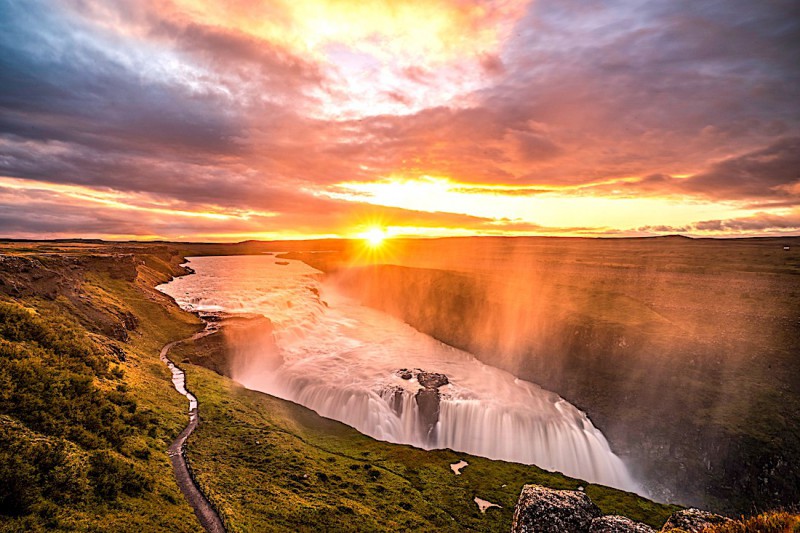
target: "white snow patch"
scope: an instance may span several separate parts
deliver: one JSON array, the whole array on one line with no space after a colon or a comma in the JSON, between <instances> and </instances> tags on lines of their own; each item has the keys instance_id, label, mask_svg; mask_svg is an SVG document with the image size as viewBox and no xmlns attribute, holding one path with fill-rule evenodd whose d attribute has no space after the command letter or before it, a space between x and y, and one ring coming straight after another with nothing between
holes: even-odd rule
<instances>
[{"instance_id":1,"label":"white snow patch","mask_svg":"<svg viewBox=\"0 0 800 533\"><path fill-rule=\"evenodd\" d=\"M455 475L460 475L462 471L460 470L469 465L468 464L465 460L460 460L460 461L456 463L450 464L451 469Z\"/></svg>"},{"instance_id":2,"label":"white snow patch","mask_svg":"<svg viewBox=\"0 0 800 533\"><path fill-rule=\"evenodd\" d=\"M474 499L474 501L478 506L481 513L485 513L488 508L495 507L502 508L502 506L498 505L482 499L476 496Z\"/></svg>"}]
</instances>

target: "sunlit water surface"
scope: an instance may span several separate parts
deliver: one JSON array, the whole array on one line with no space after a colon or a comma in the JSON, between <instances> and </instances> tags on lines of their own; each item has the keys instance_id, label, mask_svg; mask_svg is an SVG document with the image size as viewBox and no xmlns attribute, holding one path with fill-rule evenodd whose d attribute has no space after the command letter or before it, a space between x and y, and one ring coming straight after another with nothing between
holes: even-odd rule
<instances>
[{"instance_id":1,"label":"sunlit water surface","mask_svg":"<svg viewBox=\"0 0 800 533\"><path fill-rule=\"evenodd\" d=\"M158 287L190 312L258 313L272 320L279 353L266 349L234 364L233 377L244 386L305 405L323 416L339 420L376 439L426 448L447 448L490 458L532 464L589 481L632 491L640 491L622 462L610 449L604 436L581 411L554 393L481 362L469 353L450 347L381 312L363 306L336 292L335 288L322 283L320 273L301 262L276 259L273 255L190 258L190 265L196 272ZM427 431L414 395L421 387L416 379L404 380L395 372L402 367L446 374L450 383L441 387L439 422L433 431Z\"/></svg>"}]
</instances>

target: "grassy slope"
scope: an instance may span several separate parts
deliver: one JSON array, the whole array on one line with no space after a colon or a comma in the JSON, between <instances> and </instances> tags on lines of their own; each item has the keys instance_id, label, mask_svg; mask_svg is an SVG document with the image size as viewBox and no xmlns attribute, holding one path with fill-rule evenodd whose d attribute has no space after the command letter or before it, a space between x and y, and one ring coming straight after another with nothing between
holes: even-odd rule
<instances>
[{"instance_id":1,"label":"grassy slope","mask_svg":"<svg viewBox=\"0 0 800 533\"><path fill-rule=\"evenodd\" d=\"M197 320L165 305L166 299L150 288L156 280L167 280L171 266L162 259L147 258L160 272L147 268L141 268L142 277L135 283L111 277L106 272L92 271L91 264L81 272L81 292L94 310L128 310L139 318L139 325L127 342L120 342L92 332L90 324L85 324L84 334L97 344L113 343L125 352L126 361L120 364L124 377L119 381L99 379L94 382L100 390L109 390L119 384L125 386L138 404L138 411L153 415L158 422L152 434L142 431L127 436L119 452L111 451L112 455L126 461L152 479L152 488L137 496L120 495L114 502L91 497L80 504L58 505L44 499L34 506L34 513L19 517L0 516L0 531L37 531L48 525L67 530L92 531L197 531L198 527L192 510L183 498L175 483L166 449L186 422L186 402L172 390L168 372L158 358L158 350L167 341L185 336L198 329ZM30 308L53 313L66 323L73 322L82 312L61 294L55 301L34 296L16 299ZM30 430L15 420L13 413L2 420L4 427L13 427L12 442L39 441L60 439ZM67 440L68 459L86 467L89 451ZM137 455L131 451L144 449L150 452Z\"/></svg>"}]
</instances>

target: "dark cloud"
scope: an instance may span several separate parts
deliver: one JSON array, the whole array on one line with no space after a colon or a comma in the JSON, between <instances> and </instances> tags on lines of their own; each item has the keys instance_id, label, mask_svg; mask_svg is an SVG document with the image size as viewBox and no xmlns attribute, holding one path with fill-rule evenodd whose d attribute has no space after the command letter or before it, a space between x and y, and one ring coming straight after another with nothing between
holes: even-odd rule
<instances>
[{"instance_id":1,"label":"dark cloud","mask_svg":"<svg viewBox=\"0 0 800 533\"><path fill-rule=\"evenodd\" d=\"M480 62L481 66L487 74L492 76L504 74L506 70L502 60L497 54L487 54L482 56Z\"/></svg>"},{"instance_id":2,"label":"dark cloud","mask_svg":"<svg viewBox=\"0 0 800 533\"><path fill-rule=\"evenodd\" d=\"M718 232L722 231L747 232L760 232L770 230L796 230L800 229L800 212L796 212L790 215L781 216L768 213L759 213L748 217L744 217L725 220L711 220L698 222L692 226L699 231L713 231Z\"/></svg>"},{"instance_id":3,"label":"dark cloud","mask_svg":"<svg viewBox=\"0 0 800 533\"><path fill-rule=\"evenodd\" d=\"M699 192L713 197L734 198L755 198L775 196L793 196L800 204L800 136L781 140L767 147L735 157L730 158L714 164L706 171L681 181L681 189L691 192Z\"/></svg>"},{"instance_id":4,"label":"dark cloud","mask_svg":"<svg viewBox=\"0 0 800 533\"><path fill-rule=\"evenodd\" d=\"M653 233L660 234L669 233L692 234L715 233L738 234L776 234L800 230L800 211L795 210L788 214L778 215L764 212L760 212L750 216L727 219L706 220L683 226L654 225L639 227L637 231L645 233Z\"/></svg>"},{"instance_id":5,"label":"dark cloud","mask_svg":"<svg viewBox=\"0 0 800 533\"><path fill-rule=\"evenodd\" d=\"M73 36L58 18L48 12L53 8L34 1L24 3L4 3L0 8L0 16L5 22L0 38L0 131L3 135L38 141L57 141L105 149L217 153L235 150L236 138L241 132L239 125L223 112L218 96L202 91L189 91L182 86L155 79L133 69L88 40ZM33 16L37 18L33 27L19 22Z\"/></svg>"},{"instance_id":6,"label":"dark cloud","mask_svg":"<svg viewBox=\"0 0 800 533\"><path fill-rule=\"evenodd\" d=\"M661 174L655 174L624 184L612 184L593 188L596 193L606 193L612 189L624 189L627 195L679 195L703 196L711 199L749 201L748 208L767 207L788 207L800 205L800 137L783 138L768 146L710 164L705 171L688 177L677 178Z\"/></svg>"}]
</instances>

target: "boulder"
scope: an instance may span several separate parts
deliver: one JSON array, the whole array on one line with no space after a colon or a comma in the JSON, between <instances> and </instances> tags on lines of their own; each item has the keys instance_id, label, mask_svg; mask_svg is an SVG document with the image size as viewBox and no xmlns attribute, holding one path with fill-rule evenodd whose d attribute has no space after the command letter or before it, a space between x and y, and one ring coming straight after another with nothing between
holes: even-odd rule
<instances>
[{"instance_id":1,"label":"boulder","mask_svg":"<svg viewBox=\"0 0 800 533\"><path fill-rule=\"evenodd\" d=\"M671 515L661 530L663 532L667 532L674 529L682 530L688 533L697 533L709 526L722 524L732 521L723 516L693 508L679 511Z\"/></svg>"},{"instance_id":2,"label":"boulder","mask_svg":"<svg viewBox=\"0 0 800 533\"><path fill-rule=\"evenodd\" d=\"M433 388L437 389L440 387L449 383L449 379L446 375L438 373L420 371L417 375L417 380L422 387L429 388Z\"/></svg>"},{"instance_id":3,"label":"boulder","mask_svg":"<svg viewBox=\"0 0 800 533\"><path fill-rule=\"evenodd\" d=\"M645 524L634 521L626 517L615 515L608 515L593 519L588 533L656 533L656 530Z\"/></svg>"},{"instance_id":4,"label":"boulder","mask_svg":"<svg viewBox=\"0 0 800 533\"><path fill-rule=\"evenodd\" d=\"M537 485L524 485L514 512L512 524L512 533L588 533L593 520L602 515L600 510L583 491L556 490Z\"/></svg>"}]
</instances>

